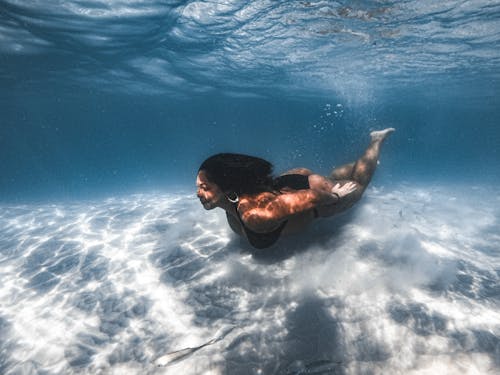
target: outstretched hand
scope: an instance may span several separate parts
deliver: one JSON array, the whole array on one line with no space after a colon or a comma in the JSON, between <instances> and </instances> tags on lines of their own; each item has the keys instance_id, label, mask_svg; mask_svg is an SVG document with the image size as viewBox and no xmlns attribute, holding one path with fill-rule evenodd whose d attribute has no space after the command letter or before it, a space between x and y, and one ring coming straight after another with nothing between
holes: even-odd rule
<instances>
[{"instance_id":1,"label":"outstretched hand","mask_svg":"<svg viewBox=\"0 0 500 375\"><path fill-rule=\"evenodd\" d=\"M339 199L355 191L357 188L356 184L353 182L349 182L341 186L339 182L331 189L331 193L334 194L338 195Z\"/></svg>"}]
</instances>

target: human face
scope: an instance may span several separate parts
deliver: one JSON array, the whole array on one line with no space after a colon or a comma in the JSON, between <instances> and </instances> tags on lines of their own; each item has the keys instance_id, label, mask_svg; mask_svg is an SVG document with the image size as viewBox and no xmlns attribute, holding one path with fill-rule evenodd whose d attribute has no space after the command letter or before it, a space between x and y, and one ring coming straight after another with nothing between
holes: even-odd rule
<instances>
[{"instance_id":1,"label":"human face","mask_svg":"<svg viewBox=\"0 0 500 375\"><path fill-rule=\"evenodd\" d=\"M206 173L203 170L198 173L196 182L197 190L197 196L205 209L210 210L216 207L218 207L224 198L224 195L218 186L214 183L209 180Z\"/></svg>"}]
</instances>

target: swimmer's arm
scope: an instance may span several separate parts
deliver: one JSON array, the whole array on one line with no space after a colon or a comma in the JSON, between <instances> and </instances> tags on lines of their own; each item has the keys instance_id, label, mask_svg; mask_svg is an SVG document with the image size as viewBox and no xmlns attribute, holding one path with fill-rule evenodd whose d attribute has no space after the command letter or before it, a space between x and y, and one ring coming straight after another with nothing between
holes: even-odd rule
<instances>
[{"instance_id":1,"label":"swimmer's arm","mask_svg":"<svg viewBox=\"0 0 500 375\"><path fill-rule=\"evenodd\" d=\"M332 205L337 203L344 197L356 190L356 184L352 182L348 182L342 186L338 183L334 185L329 193L322 191L310 189L304 190L300 190L279 195L264 205L247 209L241 213L241 217L245 224L252 230L256 232L266 233L275 229L284 221L293 216L323 205Z\"/></svg>"},{"instance_id":2,"label":"swimmer's arm","mask_svg":"<svg viewBox=\"0 0 500 375\"><path fill-rule=\"evenodd\" d=\"M269 232L275 229L284 221L296 215L312 209L318 206L325 205L331 205L337 203L340 198L340 193L330 194L310 189L295 191L283 194L277 196L263 207L257 207L245 210L241 215L243 221L252 231L263 233Z\"/></svg>"}]
</instances>

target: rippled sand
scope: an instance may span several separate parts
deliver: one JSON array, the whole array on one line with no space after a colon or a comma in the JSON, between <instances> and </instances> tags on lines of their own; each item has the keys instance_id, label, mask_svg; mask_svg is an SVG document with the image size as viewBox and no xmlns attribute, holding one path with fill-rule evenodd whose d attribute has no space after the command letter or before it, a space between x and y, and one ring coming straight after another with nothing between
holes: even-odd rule
<instances>
[{"instance_id":1,"label":"rippled sand","mask_svg":"<svg viewBox=\"0 0 500 375\"><path fill-rule=\"evenodd\" d=\"M58 204L0 205L0 374L428 374L496 374L500 366L500 201L498 191L471 187L449 189L445 187L423 188L403 186L395 190L371 189L356 209L345 215L316 223L305 235L281 240L275 248L254 255L246 243L233 235L227 227L222 211L205 212L193 196L161 194L139 195L98 201Z\"/></svg>"}]
</instances>

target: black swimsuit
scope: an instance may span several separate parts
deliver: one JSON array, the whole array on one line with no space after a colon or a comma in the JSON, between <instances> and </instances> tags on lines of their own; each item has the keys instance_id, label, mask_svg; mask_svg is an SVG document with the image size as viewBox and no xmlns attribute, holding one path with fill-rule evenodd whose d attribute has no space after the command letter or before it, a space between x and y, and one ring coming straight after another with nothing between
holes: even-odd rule
<instances>
[{"instance_id":1,"label":"black swimsuit","mask_svg":"<svg viewBox=\"0 0 500 375\"><path fill-rule=\"evenodd\" d=\"M245 225L239 214L237 215L248 240L252 246L258 249L263 249L272 246L279 238L288 221L284 221L281 225L272 232L264 233L258 233L253 231L247 227ZM285 175L275 178L273 182L273 189L280 191L285 188L290 188L295 190L310 189L308 176L296 174L291 174L289 175ZM238 203L233 203L237 213ZM317 212L314 208L315 217L317 217Z\"/></svg>"}]
</instances>

